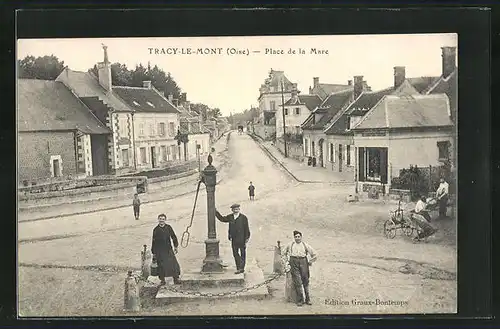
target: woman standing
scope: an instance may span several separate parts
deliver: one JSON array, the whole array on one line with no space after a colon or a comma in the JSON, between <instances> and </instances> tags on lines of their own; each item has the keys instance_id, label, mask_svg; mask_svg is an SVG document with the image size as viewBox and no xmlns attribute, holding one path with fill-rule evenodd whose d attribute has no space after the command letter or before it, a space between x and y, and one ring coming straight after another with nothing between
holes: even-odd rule
<instances>
[{"instance_id":1,"label":"woman standing","mask_svg":"<svg viewBox=\"0 0 500 329\"><path fill-rule=\"evenodd\" d=\"M165 277L173 277L175 285L180 283L179 277L180 275L180 267L175 255L178 251L178 240L172 227L166 223L166 215L161 213L158 217L158 224L153 231L152 244L151 251L157 261L158 269L158 274L161 286L166 284ZM173 248L171 247L173 242Z\"/></svg>"}]
</instances>

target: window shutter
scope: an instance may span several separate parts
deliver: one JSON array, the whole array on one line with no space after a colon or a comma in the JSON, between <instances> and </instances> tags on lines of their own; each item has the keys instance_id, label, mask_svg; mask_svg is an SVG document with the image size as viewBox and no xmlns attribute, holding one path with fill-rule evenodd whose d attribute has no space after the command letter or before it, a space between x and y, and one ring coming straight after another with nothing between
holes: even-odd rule
<instances>
[{"instance_id":1,"label":"window shutter","mask_svg":"<svg viewBox=\"0 0 500 329\"><path fill-rule=\"evenodd\" d=\"M365 180L365 148L363 147L359 147L358 150L358 169L359 181L364 182Z\"/></svg>"},{"instance_id":2,"label":"window shutter","mask_svg":"<svg viewBox=\"0 0 500 329\"><path fill-rule=\"evenodd\" d=\"M381 177L381 181L383 184L387 184L388 176L388 155L387 148L381 148L380 151L380 165Z\"/></svg>"}]
</instances>

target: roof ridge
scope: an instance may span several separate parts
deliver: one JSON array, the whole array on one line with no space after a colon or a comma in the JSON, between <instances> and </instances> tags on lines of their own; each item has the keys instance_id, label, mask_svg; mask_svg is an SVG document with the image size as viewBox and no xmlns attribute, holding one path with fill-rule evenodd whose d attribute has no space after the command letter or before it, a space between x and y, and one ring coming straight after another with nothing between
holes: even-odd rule
<instances>
[{"instance_id":1,"label":"roof ridge","mask_svg":"<svg viewBox=\"0 0 500 329\"><path fill-rule=\"evenodd\" d=\"M354 127L351 127L351 130L356 128L357 127L363 122L371 115L373 115L374 110L380 103L386 99L388 95L384 95L375 105L371 107L368 111L358 122Z\"/></svg>"}]
</instances>

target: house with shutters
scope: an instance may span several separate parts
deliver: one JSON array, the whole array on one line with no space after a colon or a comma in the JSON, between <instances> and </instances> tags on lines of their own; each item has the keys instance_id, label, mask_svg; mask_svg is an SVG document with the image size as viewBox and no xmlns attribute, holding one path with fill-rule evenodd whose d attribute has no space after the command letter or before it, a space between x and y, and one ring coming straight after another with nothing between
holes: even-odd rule
<instances>
[{"instance_id":1,"label":"house with shutters","mask_svg":"<svg viewBox=\"0 0 500 329\"><path fill-rule=\"evenodd\" d=\"M394 93L386 94L362 117L349 122L356 150L357 176L361 191L368 191L374 187L384 193L388 193L391 185L392 178L399 176L400 170L415 166L419 167L438 166L450 162L452 166L456 158L456 126L457 108L456 53L454 47L442 47L442 53L443 63L441 76L436 78L427 87L421 86L421 92Z\"/></svg>"},{"instance_id":2,"label":"house with shutters","mask_svg":"<svg viewBox=\"0 0 500 329\"><path fill-rule=\"evenodd\" d=\"M18 180L27 184L41 180L60 177L82 177L107 174L107 141L112 131L99 121L89 110L83 102L79 99L61 82L30 79L17 79L17 93L18 163Z\"/></svg>"},{"instance_id":3,"label":"house with shutters","mask_svg":"<svg viewBox=\"0 0 500 329\"><path fill-rule=\"evenodd\" d=\"M143 81L143 87L130 87L116 86L112 85L111 69L106 46L104 46L104 61L98 64L98 77L89 72L79 72L65 68L55 81L61 82L76 95L105 126L113 132L107 139L108 172L119 175L139 171L165 167L176 161L181 161L181 157L175 136L179 128L179 111L165 95L153 87L150 81Z\"/></svg>"},{"instance_id":4,"label":"house with shutters","mask_svg":"<svg viewBox=\"0 0 500 329\"><path fill-rule=\"evenodd\" d=\"M307 119L311 113L322 101L320 97L316 95L301 95L294 84L291 94L291 98L284 104L285 131L287 134L298 135L302 134L302 129L301 124Z\"/></svg>"},{"instance_id":5,"label":"house with shutters","mask_svg":"<svg viewBox=\"0 0 500 329\"><path fill-rule=\"evenodd\" d=\"M179 131L183 134L188 134L189 141L186 148L186 158L190 160L203 156L208 155L210 151L210 132L203 124L203 119L202 114L191 109L190 103L187 99L187 93L182 93L179 106L178 107L180 118L180 124Z\"/></svg>"}]
</instances>

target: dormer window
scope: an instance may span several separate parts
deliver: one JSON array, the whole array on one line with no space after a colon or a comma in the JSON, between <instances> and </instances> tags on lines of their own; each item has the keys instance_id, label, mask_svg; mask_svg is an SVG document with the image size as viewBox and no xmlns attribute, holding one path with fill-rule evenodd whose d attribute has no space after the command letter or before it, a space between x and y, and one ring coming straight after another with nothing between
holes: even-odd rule
<instances>
[{"instance_id":1,"label":"dormer window","mask_svg":"<svg viewBox=\"0 0 500 329\"><path fill-rule=\"evenodd\" d=\"M140 104L136 101L134 99L133 104L136 106L140 106Z\"/></svg>"},{"instance_id":2,"label":"dormer window","mask_svg":"<svg viewBox=\"0 0 500 329\"><path fill-rule=\"evenodd\" d=\"M146 103L151 107L155 108L155 107L151 102L147 101Z\"/></svg>"}]
</instances>

